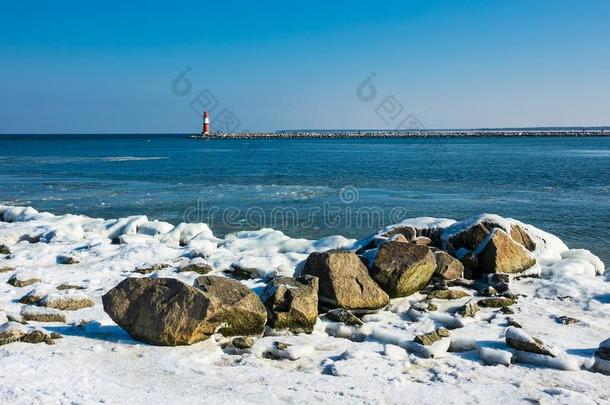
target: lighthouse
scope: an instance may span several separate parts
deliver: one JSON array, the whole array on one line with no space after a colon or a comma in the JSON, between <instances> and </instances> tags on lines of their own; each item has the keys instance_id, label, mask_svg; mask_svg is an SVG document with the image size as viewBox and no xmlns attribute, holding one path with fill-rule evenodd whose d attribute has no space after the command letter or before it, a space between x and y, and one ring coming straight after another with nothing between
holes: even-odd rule
<instances>
[{"instance_id":1,"label":"lighthouse","mask_svg":"<svg viewBox=\"0 0 610 405\"><path fill-rule=\"evenodd\" d=\"M203 124L202 135L207 136L211 135L210 134L209 115L208 111L204 111L203 114Z\"/></svg>"}]
</instances>

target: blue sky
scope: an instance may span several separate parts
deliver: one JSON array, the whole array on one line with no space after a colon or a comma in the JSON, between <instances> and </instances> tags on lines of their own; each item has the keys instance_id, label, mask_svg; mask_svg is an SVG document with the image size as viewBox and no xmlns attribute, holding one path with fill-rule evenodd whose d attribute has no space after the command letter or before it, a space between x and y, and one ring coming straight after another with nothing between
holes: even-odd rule
<instances>
[{"instance_id":1,"label":"blue sky","mask_svg":"<svg viewBox=\"0 0 610 405\"><path fill-rule=\"evenodd\" d=\"M290 128L395 128L401 118L413 114L426 128L444 128L610 124L610 1L587 1L447 1L426 0L370 2L348 1L285 2L197 1L172 4L157 1L141 2L4 2L0 16L0 133L120 132L198 132L201 120L190 105L206 89L217 101L211 120L230 111L238 121L240 130L272 130ZM356 89L373 72L372 84L377 91L375 99L364 102ZM174 79L186 69L191 92L171 90Z\"/></svg>"}]
</instances>

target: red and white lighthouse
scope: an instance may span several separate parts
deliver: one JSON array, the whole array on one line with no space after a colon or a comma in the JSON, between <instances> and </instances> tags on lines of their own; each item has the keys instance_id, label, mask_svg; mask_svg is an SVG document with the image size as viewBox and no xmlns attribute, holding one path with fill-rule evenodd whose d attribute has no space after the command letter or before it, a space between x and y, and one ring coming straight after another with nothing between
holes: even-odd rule
<instances>
[{"instance_id":1,"label":"red and white lighthouse","mask_svg":"<svg viewBox=\"0 0 610 405\"><path fill-rule=\"evenodd\" d=\"M202 135L210 135L210 132L209 115L208 111L204 111L203 114L203 124Z\"/></svg>"}]
</instances>

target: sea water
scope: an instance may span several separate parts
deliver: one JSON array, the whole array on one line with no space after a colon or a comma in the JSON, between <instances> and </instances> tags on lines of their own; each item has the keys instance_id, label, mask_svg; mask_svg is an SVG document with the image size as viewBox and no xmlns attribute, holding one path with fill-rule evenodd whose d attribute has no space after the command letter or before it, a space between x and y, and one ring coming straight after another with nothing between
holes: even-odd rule
<instances>
[{"instance_id":1,"label":"sea water","mask_svg":"<svg viewBox=\"0 0 610 405\"><path fill-rule=\"evenodd\" d=\"M316 238L336 234L359 238L406 217L429 216L462 219L485 212L518 219L555 233L571 247L585 247L610 263L610 138L429 138L373 139L197 140L184 135L0 135L0 204L28 205L57 214L70 213L109 218L139 214L171 222L207 222L218 236L237 231L268 227L278 229L294 237Z\"/></svg>"}]
</instances>

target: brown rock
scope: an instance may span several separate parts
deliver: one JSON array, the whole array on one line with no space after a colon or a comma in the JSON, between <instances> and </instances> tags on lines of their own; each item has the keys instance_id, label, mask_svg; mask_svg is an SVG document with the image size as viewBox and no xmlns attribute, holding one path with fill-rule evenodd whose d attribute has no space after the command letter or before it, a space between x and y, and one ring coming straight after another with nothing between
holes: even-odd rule
<instances>
[{"instance_id":1,"label":"brown rock","mask_svg":"<svg viewBox=\"0 0 610 405\"><path fill-rule=\"evenodd\" d=\"M156 264L140 266L135 269L134 271L135 273L144 274L148 274L157 271L165 269L171 267L170 264L164 263L156 263Z\"/></svg>"},{"instance_id":2,"label":"brown rock","mask_svg":"<svg viewBox=\"0 0 610 405\"><path fill-rule=\"evenodd\" d=\"M217 331L225 336L254 335L262 335L267 319L267 315L265 307L258 296L250 289L238 281L219 276L198 276L194 283L194 287L202 291L209 301L208 311L210 315L208 322L223 326Z\"/></svg>"},{"instance_id":3,"label":"brown rock","mask_svg":"<svg viewBox=\"0 0 610 405\"><path fill-rule=\"evenodd\" d=\"M432 244L432 240L428 237L424 236L419 236L413 240L413 243L418 244L416 245L428 246Z\"/></svg>"},{"instance_id":4,"label":"brown rock","mask_svg":"<svg viewBox=\"0 0 610 405\"><path fill-rule=\"evenodd\" d=\"M8 344L14 342L18 341L29 332L26 327L19 323L10 321L0 325L0 345Z\"/></svg>"},{"instance_id":5,"label":"brown rock","mask_svg":"<svg viewBox=\"0 0 610 405\"><path fill-rule=\"evenodd\" d=\"M418 343L422 345L427 346L431 345L435 342L440 340L445 337L450 337L450 332L445 328L440 328L429 333L418 335L414 338L414 342Z\"/></svg>"},{"instance_id":6,"label":"brown rock","mask_svg":"<svg viewBox=\"0 0 610 405\"><path fill-rule=\"evenodd\" d=\"M392 241L405 243L409 243L409 241L405 236L401 234L398 234L393 236L388 240Z\"/></svg>"},{"instance_id":7,"label":"brown rock","mask_svg":"<svg viewBox=\"0 0 610 405\"><path fill-rule=\"evenodd\" d=\"M509 326L506 331L505 335L506 343L517 350L556 357L556 353L554 349L544 343L540 340L527 334L520 328L513 326Z\"/></svg>"},{"instance_id":8,"label":"brown rock","mask_svg":"<svg viewBox=\"0 0 610 405\"><path fill-rule=\"evenodd\" d=\"M262 294L264 304L267 309L269 324L272 327L279 330L286 329L294 333L311 333L317 320L318 310L318 291L319 287L318 278L314 276L306 275L297 278L285 277L277 277L267 284Z\"/></svg>"},{"instance_id":9,"label":"brown rock","mask_svg":"<svg viewBox=\"0 0 610 405\"><path fill-rule=\"evenodd\" d=\"M19 274L13 274L6 283L15 287L23 287L31 285L37 283L42 281L38 278L23 278L18 275Z\"/></svg>"},{"instance_id":10,"label":"brown rock","mask_svg":"<svg viewBox=\"0 0 610 405\"><path fill-rule=\"evenodd\" d=\"M4 273L8 272L15 271L15 268L6 266L1 266L0 269L0 273Z\"/></svg>"},{"instance_id":11,"label":"brown rock","mask_svg":"<svg viewBox=\"0 0 610 405\"><path fill-rule=\"evenodd\" d=\"M440 250L436 250L434 254L436 261L436 266L434 274L446 280L454 280L463 277L464 273L464 267L462 263L458 260L453 257L446 252Z\"/></svg>"},{"instance_id":12,"label":"brown rock","mask_svg":"<svg viewBox=\"0 0 610 405\"><path fill-rule=\"evenodd\" d=\"M479 271L483 273L517 273L522 272L532 267L536 262L535 258L523 246L511 239L509 235L504 231L500 229L496 229L492 231L489 239L478 255Z\"/></svg>"},{"instance_id":13,"label":"brown rock","mask_svg":"<svg viewBox=\"0 0 610 405\"><path fill-rule=\"evenodd\" d=\"M416 229L410 226L398 226L385 233L380 236L382 236L390 238L396 235L402 235L408 242L413 241L417 237L417 233Z\"/></svg>"},{"instance_id":14,"label":"brown rock","mask_svg":"<svg viewBox=\"0 0 610 405\"><path fill-rule=\"evenodd\" d=\"M524 228L519 225L515 224L511 224L510 234L511 238L525 247L528 251L534 251L536 247L536 244L525 230Z\"/></svg>"},{"instance_id":15,"label":"brown rock","mask_svg":"<svg viewBox=\"0 0 610 405\"><path fill-rule=\"evenodd\" d=\"M426 286L430 280L436 268L436 261L433 253L428 247L414 244L407 244L396 242L387 242L380 246L371 274L374 280L392 297L401 297L410 295L420 290Z\"/></svg>"},{"instance_id":16,"label":"brown rock","mask_svg":"<svg viewBox=\"0 0 610 405\"><path fill-rule=\"evenodd\" d=\"M236 337L232 339L231 343L236 349L245 350L249 349L253 346L254 342L253 338L248 336L244 337L240 336L241 337Z\"/></svg>"},{"instance_id":17,"label":"brown rock","mask_svg":"<svg viewBox=\"0 0 610 405\"><path fill-rule=\"evenodd\" d=\"M68 284L60 284L60 285L55 288L59 291L68 290L84 290L85 288L84 286Z\"/></svg>"},{"instance_id":18,"label":"brown rock","mask_svg":"<svg viewBox=\"0 0 610 405\"><path fill-rule=\"evenodd\" d=\"M385 307L389 302L389 297L370 277L367 269L355 253L347 252L317 252L309 255L304 265L302 273L319 277L319 285L318 300L323 306L338 307L353 310L375 310ZM381 246L391 243L402 245L410 245L398 242L389 242Z\"/></svg>"},{"instance_id":19,"label":"brown rock","mask_svg":"<svg viewBox=\"0 0 610 405\"><path fill-rule=\"evenodd\" d=\"M457 313L463 317L474 317L477 312L479 312L480 309L476 302L472 301L470 301L460 308Z\"/></svg>"},{"instance_id":20,"label":"brown rock","mask_svg":"<svg viewBox=\"0 0 610 405\"><path fill-rule=\"evenodd\" d=\"M448 300L459 299L467 297L470 297L470 294L461 290L455 289L448 289L444 290L434 290L428 294L429 298L444 299Z\"/></svg>"},{"instance_id":21,"label":"brown rock","mask_svg":"<svg viewBox=\"0 0 610 405\"><path fill-rule=\"evenodd\" d=\"M40 343L45 343L49 345L54 344L53 340L51 336L45 332L37 329L29 333L20 339L22 342L35 344Z\"/></svg>"},{"instance_id":22,"label":"brown rock","mask_svg":"<svg viewBox=\"0 0 610 405\"><path fill-rule=\"evenodd\" d=\"M127 278L103 296L104 311L121 327L127 331L132 338L151 344L169 346L191 344L206 339L215 332L220 323L210 319L216 308L211 305L210 299L199 290L189 286L175 279L167 278L152 279L146 278Z\"/></svg>"},{"instance_id":23,"label":"brown rock","mask_svg":"<svg viewBox=\"0 0 610 405\"><path fill-rule=\"evenodd\" d=\"M34 306L24 306L21 311L21 315L22 319L27 321L48 322L58 322L65 323L66 321L65 315L61 312L59 310L47 308L42 308Z\"/></svg>"},{"instance_id":24,"label":"brown rock","mask_svg":"<svg viewBox=\"0 0 610 405\"><path fill-rule=\"evenodd\" d=\"M0 255L10 255L11 253L10 249L6 245L2 244L0 244Z\"/></svg>"},{"instance_id":25,"label":"brown rock","mask_svg":"<svg viewBox=\"0 0 610 405\"><path fill-rule=\"evenodd\" d=\"M48 308L52 308L62 310L68 310L70 311L77 310L94 306L94 302L86 296L81 294L70 294L66 295L54 294L49 294L39 300L37 305Z\"/></svg>"},{"instance_id":26,"label":"brown rock","mask_svg":"<svg viewBox=\"0 0 610 405\"><path fill-rule=\"evenodd\" d=\"M331 321L343 323L349 326L353 326L358 327L363 326L364 322L349 311L339 308L327 312L325 315L327 319L331 320Z\"/></svg>"},{"instance_id":27,"label":"brown rock","mask_svg":"<svg viewBox=\"0 0 610 405\"><path fill-rule=\"evenodd\" d=\"M485 298L478 301L478 305L482 307L491 308L500 308L510 306L516 304L515 300L509 298L501 297L493 297L489 298Z\"/></svg>"},{"instance_id":28,"label":"brown rock","mask_svg":"<svg viewBox=\"0 0 610 405\"><path fill-rule=\"evenodd\" d=\"M44 295L41 291L38 291L35 289L23 296L19 299L19 303L20 303L28 305L34 304L36 303L42 299Z\"/></svg>"},{"instance_id":29,"label":"brown rock","mask_svg":"<svg viewBox=\"0 0 610 405\"><path fill-rule=\"evenodd\" d=\"M450 252L455 252L461 248L464 248L471 251L474 251L493 229L502 228L500 224L496 223L491 220L487 219L449 237L447 241L447 247ZM451 233L453 227L462 227L461 223L457 223L447 228L446 232Z\"/></svg>"},{"instance_id":30,"label":"brown rock","mask_svg":"<svg viewBox=\"0 0 610 405\"><path fill-rule=\"evenodd\" d=\"M208 273L212 271L213 269L209 264L201 263L190 263L185 266L178 269L178 272L194 272L203 275Z\"/></svg>"}]
</instances>

